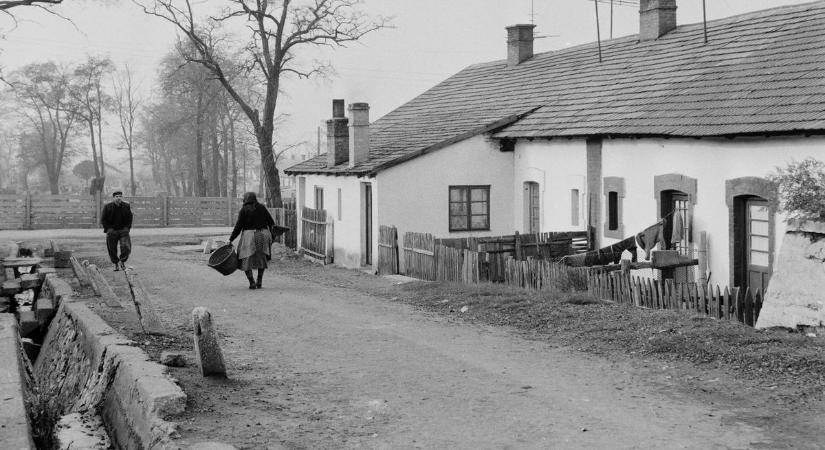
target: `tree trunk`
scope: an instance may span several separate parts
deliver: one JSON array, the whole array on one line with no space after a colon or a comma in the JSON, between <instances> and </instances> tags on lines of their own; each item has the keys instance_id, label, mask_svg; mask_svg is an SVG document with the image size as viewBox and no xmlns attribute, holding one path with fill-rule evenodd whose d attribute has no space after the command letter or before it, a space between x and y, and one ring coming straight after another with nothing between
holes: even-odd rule
<instances>
[{"instance_id":1,"label":"tree trunk","mask_svg":"<svg viewBox=\"0 0 825 450\"><path fill-rule=\"evenodd\" d=\"M98 162L97 151L96 147L95 134L94 121L90 117L87 121L89 128L91 148L92 152L93 160L95 171L95 177L98 178L101 176L101 171Z\"/></svg>"},{"instance_id":2,"label":"tree trunk","mask_svg":"<svg viewBox=\"0 0 825 450\"><path fill-rule=\"evenodd\" d=\"M217 130L216 126L212 128L211 137L212 156L211 158L212 162L211 173L210 195L216 197L220 197L220 172L221 160Z\"/></svg>"},{"instance_id":3,"label":"tree trunk","mask_svg":"<svg viewBox=\"0 0 825 450\"><path fill-rule=\"evenodd\" d=\"M206 196L206 191L204 181L203 162L203 138L202 134L203 122L203 94L199 92L197 100L195 140L195 157L193 162L194 166L194 184L197 191L197 195L204 197Z\"/></svg>"},{"instance_id":4,"label":"tree trunk","mask_svg":"<svg viewBox=\"0 0 825 450\"><path fill-rule=\"evenodd\" d=\"M262 169L264 173L264 177L266 193L267 206L278 208L282 207L282 200L281 196L279 175L275 166L274 155L272 143L272 131L263 129L256 133L260 150L261 156Z\"/></svg>"},{"instance_id":5,"label":"tree trunk","mask_svg":"<svg viewBox=\"0 0 825 450\"><path fill-rule=\"evenodd\" d=\"M238 174L237 157L234 127L234 119L230 116L229 127L229 131L230 137L229 142L231 151L232 173L231 197L236 199L238 195L237 191L238 183Z\"/></svg>"}]
</instances>

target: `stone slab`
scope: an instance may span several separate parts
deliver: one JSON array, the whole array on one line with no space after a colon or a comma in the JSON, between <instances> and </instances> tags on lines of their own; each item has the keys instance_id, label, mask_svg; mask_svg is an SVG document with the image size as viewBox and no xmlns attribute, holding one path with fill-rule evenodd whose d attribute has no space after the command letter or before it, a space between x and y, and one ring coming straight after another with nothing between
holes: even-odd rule
<instances>
[{"instance_id":1,"label":"stone slab","mask_svg":"<svg viewBox=\"0 0 825 450\"><path fill-rule=\"evenodd\" d=\"M192 315L194 334L194 342L196 358L203 376L207 376L226 377L226 370L223 355L219 343L217 333L214 326L211 313L204 307L197 307L193 309Z\"/></svg>"},{"instance_id":2,"label":"stone slab","mask_svg":"<svg viewBox=\"0 0 825 450\"><path fill-rule=\"evenodd\" d=\"M38 287L43 283L39 275L35 273L34 274L28 273L30 274L22 274L20 277L21 288L25 290L26 289L34 289Z\"/></svg>"},{"instance_id":3,"label":"stone slab","mask_svg":"<svg viewBox=\"0 0 825 450\"><path fill-rule=\"evenodd\" d=\"M0 442L3 448L16 449L35 449L31 436L31 432L24 400L25 384L22 373L22 366L17 328L13 314L0 314L0 359L3 363L0 369Z\"/></svg>"},{"instance_id":4,"label":"stone slab","mask_svg":"<svg viewBox=\"0 0 825 450\"><path fill-rule=\"evenodd\" d=\"M49 274L55 274L57 273L57 269L50 267L38 267L36 271L36 273L40 276L41 280L45 280L46 276Z\"/></svg>"},{"instance_id":5,"label":"stone slab","mask_svg":"<svg viewBox=\"0 0 825 450\"><path fill-rule=\"evenodd\" d=\"M34 309L35 315L40 325L44 327L48 325L55 313L55 307L52 299L49 297L40 296L35 302L35 307Z\"/></svg>"},{"instance_id":6,"label":"stone slab","mask_svg":"<svg viewBox=\"0 0 825 450\"><path fill-rule=\"evenodd\" d=\"M4 281L0 287L0 295L7 296L13 296L21 291L21 284L20 280L16 279L12 279L10 280Z\"/></svg>"}]
</instances>

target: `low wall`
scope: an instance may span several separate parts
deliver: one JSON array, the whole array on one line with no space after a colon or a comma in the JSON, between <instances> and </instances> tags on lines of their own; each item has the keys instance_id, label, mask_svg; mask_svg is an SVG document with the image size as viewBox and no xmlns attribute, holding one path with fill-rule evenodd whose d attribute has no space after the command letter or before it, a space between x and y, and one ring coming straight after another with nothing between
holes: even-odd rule
<instances>
[{"instance_id":1,"label":"low wall","mask_svg":"<svg viewBox=\"0 0 825 450\"><path fill-rule=\"evenodd\" d=\"M24 384L23 361L21 357L21 350L16 321L13 314L2 313L0 317L0 360L2 364L0 371L0 442L2 448L15 449L34 449L35 445L32 440L25 403L26 390Z\"/></svg>"},{"instance_id":2,"label":"low wall","mask_svg":"<svg viewBox=\"0 0 825 450\"><path fill-rule=\"evenodd\" d=\"M70 413L96 414L102 416L112 442L116 448L161 448L170 443L175 424L163 420L166 416L183 412L187 397L166 373L164 367L151 361L146 353L109 326L82 303L62 301L51 324L34 367L34 375L38 393L47 403L46 407L56 419Z\"/></svg>"}]
</instances>

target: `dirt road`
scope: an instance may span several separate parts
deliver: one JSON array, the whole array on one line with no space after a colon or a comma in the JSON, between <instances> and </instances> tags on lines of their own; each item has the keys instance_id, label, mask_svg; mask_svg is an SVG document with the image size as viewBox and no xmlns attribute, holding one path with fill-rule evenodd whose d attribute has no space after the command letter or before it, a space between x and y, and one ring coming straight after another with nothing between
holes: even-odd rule
<instances>
[{"instance_id":1,"label":"dirt road","mask_svg":"<svg viewBox=\"0 0 825 450\"><path fill-rule=\"evenodd\" d=\"M242 273L224 277L205 266L203 254L175 251L167 245L146 247L137 244L130 263L160 302L158 307L169 328L187 336L191 329L189 314L195 305L210 308L222 338L230 376L229 381L202 380L193 368L172 369L172 374L194 389L187 414L180 418L182 437L191 442L217 440L245 448L623 448L777 448L769 431L737 421L738 411L665 390L649 382L642 370L621 363L609 362L517 336L505 329L455 323L414 309L406 305L365 295L353 287L366 283L388 284L395 281L358 273L332 287L312 282L332 270L316 266L303 273L279 274L277 255L261 290L248 290Z\"/></svg>"}]
</instances>

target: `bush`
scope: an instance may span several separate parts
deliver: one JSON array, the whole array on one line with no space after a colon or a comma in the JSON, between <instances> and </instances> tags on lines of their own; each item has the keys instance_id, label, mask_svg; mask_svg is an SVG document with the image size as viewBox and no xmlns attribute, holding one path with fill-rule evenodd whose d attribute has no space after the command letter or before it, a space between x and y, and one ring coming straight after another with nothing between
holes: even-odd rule
<instances>
[{"instance_id":1,"label":"bush","mask_svg":"<svg viewBox=\"0 0 825 450\"><path fill-rule=\"evenodd\" d=\"M778 186L780 203L779 208L791 218L803 218L825 219L825 163L813 158L807 158L802 161L789 163L785 168L777 167L775 174L768 178Z\"/></svg>"}]
</instances>

